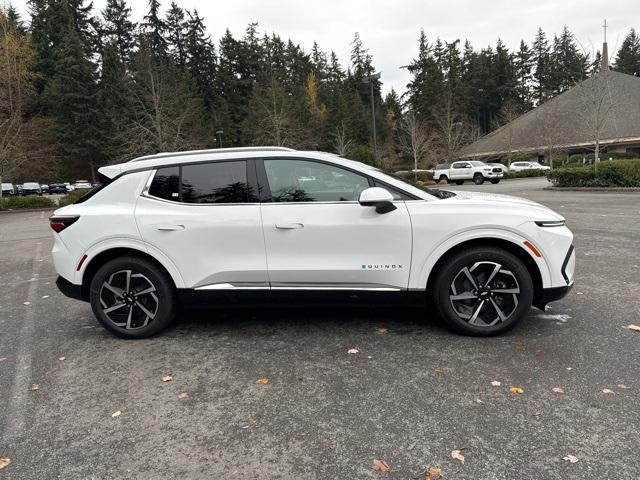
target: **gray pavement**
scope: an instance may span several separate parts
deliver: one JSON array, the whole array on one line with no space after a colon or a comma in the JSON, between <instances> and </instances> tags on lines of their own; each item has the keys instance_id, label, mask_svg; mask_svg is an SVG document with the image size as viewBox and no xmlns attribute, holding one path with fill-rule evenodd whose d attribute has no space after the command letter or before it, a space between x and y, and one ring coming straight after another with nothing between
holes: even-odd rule
<instances>
[{"instance_id":1,"label":"gray pavement","mask_svg":"<svg viewBox=\"0 0 640 480\"><path fill-rule=\"evenodd\" d=\"M442 330L427 311L415 310L357 310L335 309L184 312L180 321L165 334L145 341L116 340L96 324L88 305L65 298L56 290L50 252L52 241L45 213L0 214L0 458L13 462L0 472L0 479L175 478L239 479L423 479L426 467L439 466L445 479L640 479L640 376L638 372L640 334L624 327L640 323L640 194L552 192L542 190L544 179L506 181L493 185L450 187L521 195L546 204L564 214L575 234L578 259L576 286L570 295L544 314L533 309L528 319L506 336L488 339L466 338ZM372 471L372 459L384 460L392 468L386 473ZM466 463L450 458L453 449L461 449ZM509 393L511 385L525 389L523 395ZM562 459L570 454L579 459L575 464ZM260 377L270 380L266 385L255 384ZM566 394L552 393L554 387L562 388ZM346 354L354 346L360 354Z\"/></svg>"}]
</instances>

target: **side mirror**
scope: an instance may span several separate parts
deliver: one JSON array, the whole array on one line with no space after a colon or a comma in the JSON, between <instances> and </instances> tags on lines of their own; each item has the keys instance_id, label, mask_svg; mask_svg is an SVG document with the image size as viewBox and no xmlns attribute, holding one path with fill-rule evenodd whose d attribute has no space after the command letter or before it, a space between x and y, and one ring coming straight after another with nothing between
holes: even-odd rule
<instances>
[{"instance_id":1,"label":"side mirror","mask_svg":"<svg viewBox=\"0 0 640 480\"><path fill-rule=\"evenodd\" d=\"M376 212L380 214L389 213L397 208L393 203L393 197L391 193L384 188L376 187L371 187L362 191L359 198L360 205L365 206L371 206L376 207Z\"/></svg>"}]
</instances>

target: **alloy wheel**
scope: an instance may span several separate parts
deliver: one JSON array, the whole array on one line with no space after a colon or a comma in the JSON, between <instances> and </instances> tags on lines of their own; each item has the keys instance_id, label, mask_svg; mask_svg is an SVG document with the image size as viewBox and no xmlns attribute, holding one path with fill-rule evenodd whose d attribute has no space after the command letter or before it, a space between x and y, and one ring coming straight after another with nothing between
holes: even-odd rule
<instances>
[{"instance_id":1,"label":"alloy wheel","mask_svg":"<svg viewBox=\"0 0 640 480\"><path fill-rule=\"evenodd\" d=\"M146 276L132 270L119 270L109 276L108 280L104 281L100 289L99 298L103 313L114 325L129 330L134 330L146 327L156 316L158 312L159 301L156 288Z\"/></svg>"},{"instance_id":2,"label":"alloy wheel","mask_svg":"<svg viewBox=\"0 0 640 480\"><path fill-rule=\"evenodd\" d=\"M454 278L449 288L449 299L454 312L462 319L472 325L479 327L489 327L508 320L517 308L520 294L520 287L514 274L498 262L482 261L462 268Z\"/></svg>"}]
</instances>

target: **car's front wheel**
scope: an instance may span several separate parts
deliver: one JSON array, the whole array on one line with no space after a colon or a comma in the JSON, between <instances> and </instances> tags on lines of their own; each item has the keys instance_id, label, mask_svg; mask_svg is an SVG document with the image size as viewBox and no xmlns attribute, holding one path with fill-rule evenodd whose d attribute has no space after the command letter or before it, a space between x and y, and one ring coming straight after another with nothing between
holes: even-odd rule
<instances>
[{"instance_id":1,"label":"car's front wheel","mask_svg":"<svg viewBox=\"0 0 640 480\"><path fill-rule=\"evenodd\" d=\"M473 180L476 185L480 185L484 183L484 177L482 174L476 173L473 178Z\"/></svg>"},{"instance_id":2,"label":"car's front wheel","mask_svg":"<svg viewBox=\"0 0 640 480\"><path fill-rule=\"evenodd\" d=\"M527 268L517 257L505 250L493 247L476 247L455 254L438 273L434 283L433 300L440 316L449 328L462 334L474 336L490 336L500 334L511 328L527 315L531 307L533 296L533 282Z\"/></svg>"},{"instance_id":3,"label":"car's front wheel","mask_svg":"<svg viewBox=\"0 0 640 480\"><path fill-rule=\"evenodd\" d=\"M164 271L151 261L136 257L122 257L106 262L96 273L90 285L90 300L93 311L99 322L108 330L115 335L123 338L136 339L146 338L154 335L167 327L175 318L178 304L175 290L172 280Z\"/></svg>"}]
</instances>

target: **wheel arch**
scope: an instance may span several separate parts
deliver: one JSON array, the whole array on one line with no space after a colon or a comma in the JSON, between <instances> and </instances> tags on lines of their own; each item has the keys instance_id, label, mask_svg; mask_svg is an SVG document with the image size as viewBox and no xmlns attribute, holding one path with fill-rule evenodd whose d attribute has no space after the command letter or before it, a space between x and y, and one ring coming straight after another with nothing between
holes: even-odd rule
<instances>
[{"instance_id":1,"label":"wheel arch","mask_svg":"<svg viewBox=\"0 0 640 480\"><path fill-rule=\"evenodd\" d=\"M82 273L81 293L84 299L88 299L90 286L95 275L99 268L109 261L113 259L125 256L130 256L142 258L154 264L168 275L173 281L175 287L179 287L176 281L175 275L157 258L146 252L137 248L117 246L100 251L91 257L84 269Z\"/></svg>"},{"instance_id":2,"label":"wheel arch","mask_svg":"<svg viewBox=\"0 0 640 480\"><path fill-rule=\"evenodd\" d=\"M511 253L524 263L531 276L534 287L534 302L542 293L545 282L543 276L549 273L541 270L540 265L524 247L517 243L509 239L496 237L478 237L456 243L441 254L433 264L428 273L426 283L426 288L427 292L432 292L434 282L438 272L447 261L450 258L457 253L466 249L483 246L495 247L503 249Z\"/></svg>"}]
</instances>

